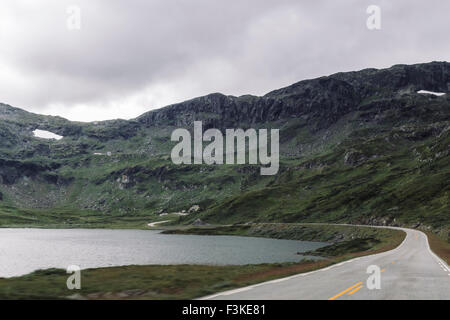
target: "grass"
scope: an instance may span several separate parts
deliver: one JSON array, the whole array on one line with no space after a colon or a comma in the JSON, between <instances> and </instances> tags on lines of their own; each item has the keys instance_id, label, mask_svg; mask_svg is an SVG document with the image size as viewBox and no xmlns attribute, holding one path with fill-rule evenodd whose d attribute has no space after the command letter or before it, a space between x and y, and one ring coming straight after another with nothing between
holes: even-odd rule
<instances>
[{"instance_id":1,"label":"grass","mask_svg":"<svg viewBox=\"0 0 450 320\"><path fill-rule=\"evenodd\" d=\"M448 240L441 239L439 236L431 232L427 231L425 233L427 234L430 247L433 252L441 258L448 264L446 265L450 265L450 244ZM447 236L448 238L448 234L447 232Z\"/></svg>"},{"instance_id":2,"label":"grass","mask_svg":"<svg viewBox=\"0 0 450 320\"><path fill-rule=\"evenodd\" d=\"M305 120L291 119L282 126L281 148L298 152L297 155L281 154L279 175L266 177L259 174L260 166L240 166L174 165L170 160L168 149L158 150L166 143L159 139L170 135L169 128L150 129L130 139L114 139L105 144L88 138L89 152L72 154L65 148L81 148L78 142L70 140L52 145L63 148L47 159L43 155L28 158L14 165L21 167L27 162L56 167L46 172L67 182L55 186L44 179L28 179L26 183L19 180L12 186L0 184L1 204L27 208L41 206L54 213L47 215L44 210L31 212L36 217L42 215L41 226L82 225L133 227L157 220L157 211L172 212L189 208L195 204L202 204L203 212L184 218L183 222L187 224L199 218L210 223L279 222L334 222L367 224L372 220L396 220L398 225L409 226L419 223L437 229L450 224L449 215L450 186L447 182L450 171L450 159L448 155L449 131L443 131L430 136L427 132L445 127L450 115L447 101L441 101L436 105L424 100L417 107L392 106L392 111L399 113L397 117L382 124L358 125L360 113L350 114L329 128L332 140L324 140L322 135L308 126ZM17 218L5 215L0 206L0 226L28 226L38 224L24 216ZM146 133L153 137L152 141L158 144L152 150L158 153L137 152L146 140ZM59 216L59 208L88 213L92 216L77 220L76 213L71 218L64 212ZM113 156L93 156L92 151L113 151ZM356 163L348 163L344 160L349 153L354 155ZM410 117L413 110L420 121L411 125ZM119 182L122 176L127 176L130 182L126 184ZM100 133L102 128L89 128ZM11 164L11 173L16 168Z\"/></svg>"},{"instance_id":3,"label":"grass","mask_svg":"<svg viewBox=\"0 0 450 320\"><path fill-rule=\"evenodd\" d=\"M333 257L341 255L345 253L376 251L381 248L385 248L390 243L397 243L401 238L402 233L395 230L365 227L347 226L319 224L291 224L258 223L250 225L209 226L195 227L166 227L163 233L170 234L224 235L249 236L308 241L314 241L333 242L332 245L320 248L313 252L309 252L310 255L315 255ZM431 249L448 264L450 264L450 235L447 229L443 228L439 235L430 231L426 231Z\"/></svg>"},{"instance_id":4,"label":"grass","mask_svg":"<svg viewBox=\"0 0 450 320\"><path fill-rule=\"evenodd\" d=\"M155 265L149 266L133 266L90 269L82 271L82 290L69 291L66 286L67 275L64 270L54 269L39 271L22 277L5 279L0 279L0 299L65 299L74 294L78 294L87 299L190 299L210 294L215 292L234 288L298 272L311 270L315 264L287 265L282 264L276 265L221 266L174 265L168 266Z\"/></svg>"},{"instance_id":5,"label":"grass","mask_svg":"<svg viewBox=\"0 0 450 320\"><path fill-rule=\"evenodd\" d=\"M305 261L298 263L263 264L255 265L233 266L177 265L126 266L122 267L99 268L83 270L81 274L81 290L71 291L66 288L66 281L69 275L63 270L57 269L40 270L24 276L12 278L0 279L0 299L127 299L192 299L219 292L314 270L357 257L381 252L393 249L401 243L405 236L404 232L395 231L391 233L383 233L377 245L370 248L353 245L347 246L345 250L341 250L339 255L318 261ZM249 228L242 228L239 232L248 232ZM327 232L322 233L328 233L332 228L326 227ZM355 227L347 227L350 231ZM359 228L363 229L375 229L373 228Z\"/></svg>"},{"instance_id":6,"label":"grass","mask_svg":"<svg viewBox=\"0 0 450 320\"><path fill-rule=\"evenodd\" d=\"M356 129L338 139L338 143L327 144L313 152L291 157L282 154L280 161L280 172L275 176L260 176L259 165L232 166L174 165L166 155L127 154L138 145L138 141L128 141L134 148L113 152L112 157L83 154L72 157L62 154L58 161L62 165L50 173L71 182L51 187L40 179L30 179L13 187L0 184L0 227L73 227L144 228L146 224L160 219L156 212L171 212L187 210L194 204L200 204L203 211L180 219L180 223L189 224L199 218L206 222L218 224L254 222L315 222L369 224L393 224L405 226L428 226L438 232L440 228L450 225L449 205L450 189L448 182L450 171L450 159L448 155L449 131L432 137L425 135L419 139L415 136L436 127L427 122L411 131L399 129L398 125ZM323 140L296 120L285 127L286 147L295 144L288 149L298 149L298 144L311 138L318 143ZM443 126L449 110L446 105L441 111L446 114L436 119L436 125ZM364 159L350 164L344 161L349 152ZM46 204L46 210L29 209L13 209L12 206L33 207ZM125 185L119 181L126 175L130 182ZM26 161L41 162L45 160L32 158ZM337 124L331 130L340 131L341 126ZM411 112L407 107L401 112ZM422 115L428 117L428 113L424 111Z\"/></svg>"},{"instance_id":7,"label":"grass","mask_svg":"<svg viewBox=\"0 0 450 320\"><path fill-rule=\"evenodd\" d=\"M360 239L354 239L348 240L317 249L312 252L308 252L304 254L313 255L324 256L328 257L333 256L339 256L348 253L360 252L367 251L376 246L380 244L380 240L373 238L362 238Z\"/></svg>"},{"instance_id":8,"label":"grass","mask_svg":"<svg viewBox=\"0 0 450 320\"><path fill-rule=\"evenodd\" d=\"M5 228L58 228L62 229L77 228L98 228L121 229L146 229L149 222L159 220L156 216L143 212L133 215L134 214L116 212L108 214L102 212L91 210L77 210L64 208L43 210L39 209L19 209L7 206L0 206L0 227Z\"/></svg>"},{"instance_id":9,"label":"grass","mask_svg":"<svg viewBox=\"0 0 450 320\"><path fill-rule=\"evenodd\" d=\"M222 226L181 227L177 226L164 228L163 233L170 234L185 234L208 235L224 235L245 236L307 241L317 241L335 243L359 239L373 240L370 246L366 246L366 250L374 250L383 246L397 236L404 233L396 230L378 228L343 225L315 224L291 223L255 223L251 224ZM350 246L354 248L357 242Z\"/></svg>"}]
</instances>

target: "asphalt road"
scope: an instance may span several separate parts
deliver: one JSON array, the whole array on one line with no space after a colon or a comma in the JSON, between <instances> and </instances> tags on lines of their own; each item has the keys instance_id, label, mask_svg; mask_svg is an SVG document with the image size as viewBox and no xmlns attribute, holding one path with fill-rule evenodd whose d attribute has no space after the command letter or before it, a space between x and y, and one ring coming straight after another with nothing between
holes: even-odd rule
<instances>
[{"instance_id":1,"label":"asphalt road","mask_svg":"<svg viewBox=\"0 0 450 320\"><path fill-rule=\"evenodd\" d=\"M358 258L308 273L300 274L229 291L219 293L202 298L224 300L230 299L241 300L276 300L280 299L293 300L344 300L361 299L368 300L429 299L450 300L450 268L430 250L426 235L420 231L408 229L398 228L406 232L407 236L402 244L394 250L370 256ZM373 288L375 273L367 273L368 266L377 266L379 271L380 289Z\"/></svg>"}]
</instances>

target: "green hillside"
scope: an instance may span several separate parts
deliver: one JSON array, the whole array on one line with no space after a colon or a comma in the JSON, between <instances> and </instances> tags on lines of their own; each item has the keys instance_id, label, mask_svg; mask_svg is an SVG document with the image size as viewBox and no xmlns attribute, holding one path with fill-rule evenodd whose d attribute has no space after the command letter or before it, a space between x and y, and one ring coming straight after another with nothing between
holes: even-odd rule
<instances>
[{"instance_id":1,"label":"green hillside","mask_svg":"<svg viewBox=\"0 0 450 320\"><path fill-rule=\"evenodd\" d=\"M0 103L0 226L34 226L77 227L82 226L145 227L148 222L166 219L161 214L185 211L197 204L201 209L184 216L169 215L176 223L189 224L197 220L213 223L280 222L325 222L402 225L427 228L446 233L450 224L450 113L450 62L434 62L417 65L398 65L388 69L368 69L302 81L260 97L250 96L237 97L213 94L152 111L132 120L115 120L89 123L73 122L61 118L34 114ZM260 176L260 165L174 165L170 159L170 151L174 144L169 138L174 128L186 128L192 131L194 121L202 121L204 128L275 128L280 129L280 172L274 176ZM31 132L36 129L47 130L65 137L60 141L35 138ZM442 96L419 94L419 90L448 93Z\"/></svg>"}]
</instances>

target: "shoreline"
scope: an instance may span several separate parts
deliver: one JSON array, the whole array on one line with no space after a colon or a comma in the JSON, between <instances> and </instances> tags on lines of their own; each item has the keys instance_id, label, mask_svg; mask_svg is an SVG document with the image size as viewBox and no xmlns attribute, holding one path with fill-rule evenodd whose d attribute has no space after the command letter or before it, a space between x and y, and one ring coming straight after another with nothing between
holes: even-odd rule
<instances>
[{"instance_id":1,"label":"shoreline","mask_svg":"<svg viewBox=\"0 0 450 320\"><path fill-rule=\"evenodd\" d=\"M32 298L49 299L98 299L105 300L114 299L193 299L209 295L218 292L237 288L320 269L348 260L367 255L388 251L397 247L403 242L406 234L393 233L398 236L392 238L375 251L356 252L316 261L304 261L297 263L273 263L269 264L216 266L206 265L138 265L85 269L81 272L84 285L80 291L74 292L66 289L65 284L68 275L65 270L57 269L40 270L20 277L0 279L0 299L28 299ZM26 283L26 290L22 291Z\"/></svg>"}]
</instances>

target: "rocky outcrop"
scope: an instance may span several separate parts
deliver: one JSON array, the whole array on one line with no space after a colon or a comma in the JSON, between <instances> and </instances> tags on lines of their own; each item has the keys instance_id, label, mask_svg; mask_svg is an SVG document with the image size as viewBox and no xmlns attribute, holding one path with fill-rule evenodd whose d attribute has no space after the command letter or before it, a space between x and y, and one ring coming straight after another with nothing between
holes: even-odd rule
<instances>
[{"instance_id":1,"label":"rocky outcrop","mask_svg":"<svg viewBox=\"0 0 450 320\"><path fill-rule=\"evenodd\" d=\"M4 191L5 199L15 196L18 206L39 203L40 191L63 184L70 185L67 189L71 194L60 193L53 203L84 208L107 210L145 210L149 212L185 209L197 202L206 213L208 206L230 200L223 212L239 212L233 207L249 203L247 197L240 203L231 200L238 195L255 197L255 205L262 204L262 211L269 197L259 191L269 187L276 191L281 186L298 186L299 191L286 201L294 199L310 199L319 185L319 179L303 171L325 175L337 168L344 170L343 177L355 166L365 167L378 160L380 164L373 172L389 167L395 168L399 149L411 155L403 163L430 164L437 173L445 165L449 152L450 95L438 96L417 94L418 90L425 90L450 93L450 63L435 62L426 64L394 66L384 70L370 69L336 74L320 78L302 81L259 97L248 95L237 97L214 93L148 112L135 119L102 121L87 123L73 122L62 118L35 114L0 103L0 191ZM259 166L247 165L233 167L185 165L175 166L170 161L171 142L169 137L174 128L183 127L191 129L195 120L203 121L203 130L210 128L280 128L280 152L283 157L278 176L262 181ZM46 130L65 137L58 141L37 140L32 134L34 129ZM363 196L351 194L349 202L370 198L379 192L369 192ZM347 186L325 193L324 202L331 196L341 194ZM304 204L305 209L315 212L317 203ZM268 217L276 216L281 209L275 207ZM21 193L16 190L25 188L25 184L31 187ZM408 171L397 169L399 177ZM276 198L286 195L281 191ZM22 201L26 197L34 201ZM370 210L379 205L377 201Z\"/></svg>"},{"instance_id":2,"label":"rocky outcrop","mask_svg":"<svg viewBox=\"0 0 450 320\"><path fill-rule=\"evenodd\" d=\"M364 162L368 160L368 159L363 153L356 151L349 151L345 154L344 158L344 162L346 165L355 166Z\"/></svg>"},{"instance_id":3,"label":"rocky outcrop","mask_svg":"<svg viewBox=\"0 0 450 320\"><path fill-rule=\"evenodd\" d=\"M148 126L165 125L181 127L191 127L194 120L202 120L205 127L225 128L236 126L236 124L247 125L287 119L294 117L303 118L314 124L313 129L319 130L330 126L347 113L358 110L361 103L371 97L381 98L407 94L414 94L419 90L424 89L445 92L450 91L450 64L446 62L434 62L429 64L407 65L398 65L388 69L367 69L356 72L340 73L316 79L302 81L288 87L273 91L262 97L248 96L237 97L224 95L217 93L176 104L144 114L135 120Z\"/></svg>"},{"instance_id":4,"label":"rocky outcrop","mask_svg":"<svg viewBox=\"0 0 450 320\"><path fill-rule=\"evenodd\" d=\"M30 162L24 162L12 160L8 160L0 159L0 184L15 184L16 180L22 177L34 177L40 174L52 169L52 166L45 166L38 164Z\"/></svg>"},{"instance_id":5,"label":"rocky outcrop","mask_svg":"<svg viewBox=\"0 0 450 320\"><path fill-rule=\"evenodd\" d=\"M199 212L201 208L200 207L199 205L193 205L188 211L188 213L195 213Z\"/></svg>"}]
</instances>

